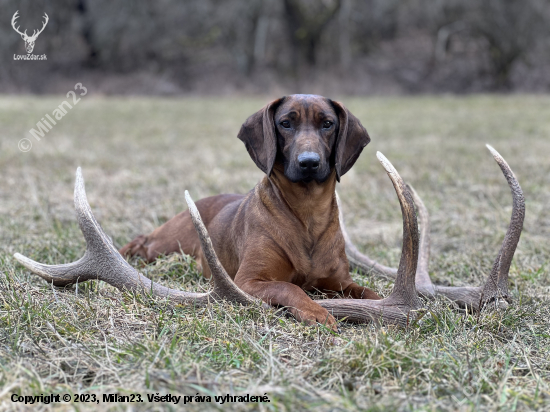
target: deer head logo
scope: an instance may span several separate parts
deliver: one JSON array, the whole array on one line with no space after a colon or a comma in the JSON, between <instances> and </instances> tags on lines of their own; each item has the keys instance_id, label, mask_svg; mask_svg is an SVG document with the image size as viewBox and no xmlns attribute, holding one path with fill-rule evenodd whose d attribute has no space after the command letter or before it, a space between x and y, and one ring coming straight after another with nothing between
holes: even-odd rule
<instances>
[{"instance_id":1,"label":"deer head logo","mask_svg":"<svg viewBox=\"0 0 550 412\"><path fill-rule=\"evenodd\" d=\"M39 34L43 31L47 24L49 20L48 14L44 13L45 20L41 29L39 30L34 30L32 36L27 36L26 31L22 33L16 25L16 21L18 18L18 11L16 11L12 19L12 26L15 31L20 34L22 38L25 42L25 46L27 53L31 54L34 48L35 42Z\"/></svg>"}]
</instances>

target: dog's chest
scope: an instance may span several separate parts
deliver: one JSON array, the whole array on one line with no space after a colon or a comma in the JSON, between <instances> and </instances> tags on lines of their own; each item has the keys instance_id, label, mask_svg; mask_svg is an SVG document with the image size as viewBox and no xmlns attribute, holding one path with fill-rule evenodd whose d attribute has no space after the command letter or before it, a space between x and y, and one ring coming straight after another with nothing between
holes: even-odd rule
<instances>
[{"instance_id":1,"label":"dog's chest","mask_svg":"<svg viewBox=\"0 0 550 412\"><path fill-rule=\"evenodd\" d=\"M329 233L325 233L317 238L302 239L301 244L296 244L292 246L293 253L288 254L291 260L295 275L294 283L301 286L314 285L319 280L329 278L335 274L342 264L341 259L345 255L343 242L338 242L338 238L335 233L332 237Z\"/></svg>"}]
</instances>

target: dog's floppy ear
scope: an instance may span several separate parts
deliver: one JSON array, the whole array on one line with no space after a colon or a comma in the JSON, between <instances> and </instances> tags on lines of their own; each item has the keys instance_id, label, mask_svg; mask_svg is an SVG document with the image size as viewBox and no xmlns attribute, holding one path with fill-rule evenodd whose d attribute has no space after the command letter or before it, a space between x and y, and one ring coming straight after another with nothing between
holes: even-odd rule
<instances>
[{"instance_id":1,"label":"dog's floppy ear","mask_svg":"<svg viewBox=\"0 0 550 412\"><path fill-rule=\"evenodd\" d=\"M239 131L238 138L245 143L245 146L251 158L260 169L269 176L273 168L276 156L277 146L276 132L274 122L274 115L277 108L285 98L283 97L273 101L257 112L249 117L244 123Z\"/></svg>"},{"instance_id":2,"label":"dog's floppy ear","mask_svg":"<svg viewBox=\"0 0 550 412\"><path fill-rule=\"evenodd\" d=\"M334 108L339 118L339 131L336 142L335 157L335 162L336 176L338 181L354 164L365 146L370 142L370 138L367 132L358 119L345 108L343 104L334 101L330 101Z\"/></svg>"}]
</instances>

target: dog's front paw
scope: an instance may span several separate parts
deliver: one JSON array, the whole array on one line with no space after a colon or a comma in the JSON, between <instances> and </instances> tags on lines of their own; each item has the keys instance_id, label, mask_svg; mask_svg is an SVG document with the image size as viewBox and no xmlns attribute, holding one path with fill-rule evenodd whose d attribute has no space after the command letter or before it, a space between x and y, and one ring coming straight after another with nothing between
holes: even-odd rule
<instances>
[{"instance_id":1,"label":"dog's front paw","mask_svg":"<svg viewBox=\"0 0 550 412\"><path fill-rule=\"evenodd\" d=\"M319 307L299 310L300 309L292 309L291 312L296 319L308 325L312 326L318 324L324 325L331 329L335 332L339 332L337 322L335 318L324 308L317 306Z\"/></svg>"}]
</instances>

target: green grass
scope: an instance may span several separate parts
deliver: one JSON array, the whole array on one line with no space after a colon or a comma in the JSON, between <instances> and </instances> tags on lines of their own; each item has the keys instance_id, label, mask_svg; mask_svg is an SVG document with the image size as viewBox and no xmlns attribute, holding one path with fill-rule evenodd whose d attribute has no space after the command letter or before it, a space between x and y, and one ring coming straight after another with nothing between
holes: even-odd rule
<instances>
[{"instance_id":1,"label":"green grass","mask_svg":"<svg viewBox=\"0 0 550 412\"><path fill-rule=\"evenodd\" d=\"M360 249L385 264L395 266L400 258L401 216L395 193L374 152L380 150L389 158L405 180L414 185L430 211L432 223L431 277L440 284L481 285L489 271L505 233L511 211L511 197L505 179L483 144L490 143L507 159L524 189L527 209L524 230L511 268L510 287L515 303L505 311L465 314L454 311L443 299L427 302L430 315L408 330L343 323L338 337L322 327L307 327L276 311L225 304L206 307L171 306L162 301L121 292L104 283L90 282L65 290L53 288L15 262L12 256L16 251L46 263L67 263L82 255L85 245L75 220L72 200L75 169L82 165L90 205L105 230L119 247L139 233L146 233L185 208L184 191L189 190L194 199L225 192L246 193L262 176L236 137L241 123L269 100L258 98L191 98L177 99L85 97L38 143L27 132L62 101L62 97L3 97L0 101L0 410L17 410L22 405L10 402L11 394L36 395L43 393L119 393L204 395L249 394L269 396L270 403L229 405L236 410L515 410L550 409L550 311L548 303L550 272L550 98L545 96L404 97L399 98L341 99L367 128L373 140L339 186L350 234ZM174 254L147 266L137 259L131 263L150 278L176 288L203 292L209 288L190 258ZM393 284L354 273L354 279L387 296ZM190 403L185 406L189 410L226 409L227 405ZM33 149L26 154L19 151L16 143L25 137L33 139ZM63 403L42 408L90 409L96 405ZM134 409L170 409L170 404L134 404ZM126 410L127 405L100 403L99 408Z\"/></svg>"}]
</instances>

